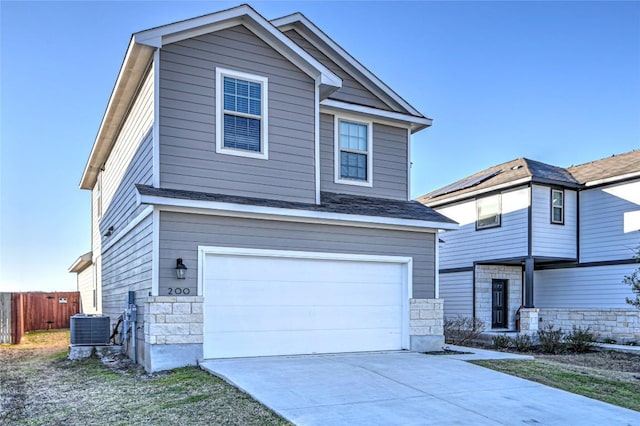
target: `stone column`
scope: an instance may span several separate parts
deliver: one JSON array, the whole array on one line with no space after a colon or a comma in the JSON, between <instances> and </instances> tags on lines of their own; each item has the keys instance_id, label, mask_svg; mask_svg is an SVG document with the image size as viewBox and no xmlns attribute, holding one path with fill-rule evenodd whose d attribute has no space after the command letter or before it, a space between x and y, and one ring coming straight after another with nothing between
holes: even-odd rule
<instances>
[{"instance_id":1,"label":"stone column","mask_svg":"<svg viewBox=\"0 0 640 426\"><path fill-rule=\"evenodd\" d=\"M443 299L410 299L410 318L409 322L410 346L410 350L416 352L441 351L444 343Z\"/></svg>"},{"instance_id":2,"label":"stone column","mask_svg":"<svg viewBox=\"0 0 640 426\"><path fill-rule=\"evenodd\" d=\"M539 327L539 308L524 308L524 307L520 309L520 333L529 335L534 334L538 331Z\"/></svg>"}]
</instances>

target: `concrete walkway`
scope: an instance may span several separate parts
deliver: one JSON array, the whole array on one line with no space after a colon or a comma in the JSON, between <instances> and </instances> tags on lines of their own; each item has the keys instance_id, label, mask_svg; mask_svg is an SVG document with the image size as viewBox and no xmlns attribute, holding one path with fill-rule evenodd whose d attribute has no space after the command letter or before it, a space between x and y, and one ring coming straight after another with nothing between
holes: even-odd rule
<instances>
[{"instance_id":1,"label":"concrete walkway","mask_svg":"<svg viewBox=\"0 0 640 426\"><path fill-rule=\"evenodd\" d=\"M241 389L285 418L298 425L512 425L525 424L548 425L640 425L640 413L576 395L480 367L455 358L460 355L427 355L409 352L384 352L376 353L208 360L201 363L202 368L222 378ZM476 356L491 356L485 353Z\"/></svg>"}]
</instances>

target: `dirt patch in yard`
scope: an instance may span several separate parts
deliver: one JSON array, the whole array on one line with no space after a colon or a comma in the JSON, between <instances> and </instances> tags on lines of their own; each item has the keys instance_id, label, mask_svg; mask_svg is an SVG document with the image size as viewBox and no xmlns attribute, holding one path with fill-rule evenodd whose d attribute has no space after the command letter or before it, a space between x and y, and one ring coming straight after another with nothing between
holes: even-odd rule
<instances>
[{"instance_id":1,"label":"dirt patch in yard","mask_svg":"<svg viewBox=\"0 0 640 426\"><path fill-rule=\"evenodd\" d=\"M28 333L20 345L1 345L0 351L0 424L37 425L203 425L218 424L241 425L279 425L288 423L247 395L196 367L182 368L163 373L149 375L125 358L119 357L93 358L80 361L71 361L66 358L69 341L69 330Z\"/></svg>"}]
</instances>

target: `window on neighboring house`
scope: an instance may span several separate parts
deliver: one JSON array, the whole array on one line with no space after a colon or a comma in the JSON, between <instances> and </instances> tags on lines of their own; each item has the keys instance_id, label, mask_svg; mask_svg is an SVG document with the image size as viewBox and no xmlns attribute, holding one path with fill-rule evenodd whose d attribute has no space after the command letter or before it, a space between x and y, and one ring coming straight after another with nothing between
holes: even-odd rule
<instances>
[{"instance_id":1,"label":"window on neighboring house","mask_svg":"<svg viewBox=\"0 0 640 426\"><path fill-rule=\"evenodd\" d=\"M495 195L493 196L487 197L476 200L477 218L476 225L476 229L484 229L498 227L501 225L501 195Z\"/></svg>"},{"instance_id":2,"label":"window on neighboring house","mask_svg":"<svg viewBox=\"0 0 640 426\"><path fill-rule=\"evenodd\" d=\"M268 78L259 76L217 68L216 73L216 105L217 109L216 120L216 152L249 157L268 159L268 140L267 109Z\"/></svg>"},{"instance_id":3,"label":"window on neighboring house","mask_svg":"<svg viewBox=\"0 0 640 426\"><path fill-rule=\"evenodd\" d=\"M556 224L564 224L564 190L551 189L551 223Z\"/></svg>"},{"instance_id":4,"label":"window on neighboring house","mask_svg":"<svg viewBox=\"0 0 640 426\"><path fill-rule=\"evenodd\" d=\"M335 179L336 183L343 183L355 185L372 186L372 160L371 156L372 140L371 123L348 120L342 118L336 117L335 122L335 139L336 143L335 162Z\"/></svg>"}]
</instances>

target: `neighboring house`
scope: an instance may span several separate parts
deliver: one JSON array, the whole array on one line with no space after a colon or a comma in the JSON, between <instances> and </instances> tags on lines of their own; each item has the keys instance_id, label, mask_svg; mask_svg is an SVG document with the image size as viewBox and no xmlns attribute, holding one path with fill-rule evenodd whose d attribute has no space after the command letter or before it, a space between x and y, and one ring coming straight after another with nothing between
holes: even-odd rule
<instances>
[{"instance_id":1,"label":"neighboring house","mask_svg":"<svg viewBox=\"0 0 640 426\"><path fill-rule=\"evenodd\" d=\"M533 331L550 323L567 330L574 326L589 326L601 336L622 340L640 340L640 324L638 311L625 303L625 298L632 295L630 288L622 283L623 278L639 266L634 260L634 253L640 242L640 151L631 152L568 168L562 168L522 158L487 169L420 197L419 201L458 222L461 226L457 232L443 232L440 237L440 294L444 301L445 317L463 316L479 318L485 322L487 329Z\"/></svg>"},{"instance_id":2,"label":"neighboring house","mask_svg":"<svg viewBox=\"0 0 640 426\"><path fill-rule=\"evenodd\" d=\"M80 312L90 315L97 314L101 311L99 290L97 286L97 281L95 275L96 270L93 265L92 258L92 252L88 252L78 258L68 269L70 273L76 273L77 285L77 290L80 294Z\"/></svg>"},{"instance_id":3,"label":"neighboring house","mask_svg":"<svg viewBox=\"0 0 640 426\"><path fill-rule=\"evenodd\" d=\"M441 302L437 298L437 231L457 228L457 223L410 199L410 135L431 125L431 120L421 114L299 13L268 22L249 6L243 6L133 34L79 187L92 191L92 255L96 286L101 289L101 312L114 322L128 307L128 292L134 291L137 320L129 354L151 371L193 364L204 358L406 349L416 350L439 349L443 342Z\"/></svg>"}]
</instances>

